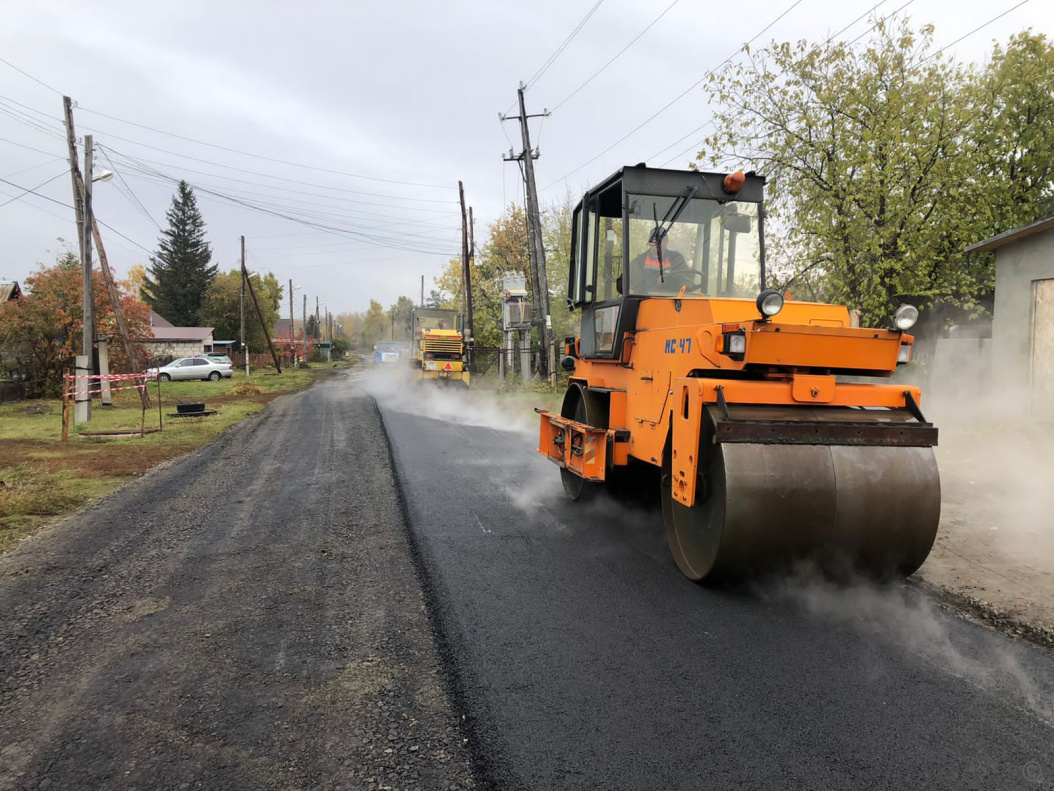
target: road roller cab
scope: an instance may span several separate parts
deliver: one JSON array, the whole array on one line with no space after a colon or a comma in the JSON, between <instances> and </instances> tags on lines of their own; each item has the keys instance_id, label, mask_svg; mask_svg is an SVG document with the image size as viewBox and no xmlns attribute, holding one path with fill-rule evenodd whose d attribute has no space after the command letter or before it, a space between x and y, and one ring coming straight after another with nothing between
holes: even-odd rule
<instances>
[{"instance_id":1,"label":"road roller cab","mask_svg":"<svg viewBox=\"0 0 1054 791\"><path fill-rule=\"evenodd\" d=\"M798 301L765 287L763 176L664 170L627 166L587 194L574 212L568 289L570 309L581 311L581 336L568 339L564 367L573 370L559 415L541 412L539 451L558 465L568 496L586 499L606 486L624 488L646 477L647 465L661 470L659 489L670 548L680 569L693 580L732 575L800 560L853 567L881 574L909 575L922 563L932 546L939 518L940 488L933 452L938 430L923 418L919 388L900 384L860 383L860 377L888 377L911 358L914 338L906 334L918 312L906 306L886 328L856 328L847 307Z\"/></svg>"}]
</instances>

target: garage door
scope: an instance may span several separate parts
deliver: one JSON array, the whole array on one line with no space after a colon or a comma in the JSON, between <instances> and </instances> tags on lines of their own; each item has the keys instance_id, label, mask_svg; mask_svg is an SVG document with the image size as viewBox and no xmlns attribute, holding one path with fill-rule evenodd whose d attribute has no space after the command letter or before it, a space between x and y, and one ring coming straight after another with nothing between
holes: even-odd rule
<instances>
[{"instance_id":1,"label":"garage door","mask_svg":"<svg viewBox=\"0 0 1054 791\"><path fill-rule=\"evenodd\" d=\"M1032 380L1033 412L1037 417L1054 420L1054 279L1032 281L1034 286Z\"/></svg>"}]
</instances>

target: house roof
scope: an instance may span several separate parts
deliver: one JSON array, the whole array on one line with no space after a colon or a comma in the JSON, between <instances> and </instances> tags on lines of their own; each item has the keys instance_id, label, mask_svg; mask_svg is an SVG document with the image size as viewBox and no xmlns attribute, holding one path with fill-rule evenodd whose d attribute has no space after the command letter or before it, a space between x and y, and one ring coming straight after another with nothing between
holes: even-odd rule
<instances>
[{"instance_id":1,"label":"house roof","mask_svg":"<svg viewBox=\"0 0 1054 791\"><path fill-rule=\"evenodd\" d=\"M0 304L4 303L11 300L20 298L22 294L19 284L16 281L11 283L0 283Z\"/></svg>"},{"instance_id":2,"label":"house roof","mask_svg":"<svg viewBox=\"0 0 1054 791\"><path fill-rule=\"evenodd\" d=\"M174 325L152 309L150 311L150 327L173 327Z\"/></svg>"},{"instance_id":3,"label":"house roof","mask_svg":"<svg viewBox=\"0 0 1054 791\"><path fill-rule=\"evenodd\" d=\"M967 247L964 252L982 252L993 251L1003 246L1042 232L1054 227L1054 214L1024 226L1002 233Z\"/></svg>"},{"instance_id":4,"label":"house roof","mask_svg":"<svg viewBox=\"0 0 1054 791\"><path fill-rule=\"evenodd\" d=\"M169 327L152 327L151 331L154 341L203 341L210 337L214 331L214 327Z\"/></svg>"}]
</instances>

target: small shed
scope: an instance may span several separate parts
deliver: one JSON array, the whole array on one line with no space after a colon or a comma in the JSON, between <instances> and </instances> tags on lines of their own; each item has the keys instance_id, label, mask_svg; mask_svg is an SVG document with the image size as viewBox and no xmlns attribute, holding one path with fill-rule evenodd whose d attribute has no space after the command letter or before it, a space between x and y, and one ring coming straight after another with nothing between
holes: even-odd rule
<instances>
[{"instance_id":1,"label":"small shed","mask_svg":"<svg viewBox=\"0 0 1054 791\"><path fill-rule=\"evenodd\" d=\"M1031 402L1033 414L1054 415L1054 281L1054 215L979 242L967 248L966 252L993 252L995 256L996 284L992 329L992 354L995 391L1003 402L1026 406Z\"/></svg>"}]
</instances>

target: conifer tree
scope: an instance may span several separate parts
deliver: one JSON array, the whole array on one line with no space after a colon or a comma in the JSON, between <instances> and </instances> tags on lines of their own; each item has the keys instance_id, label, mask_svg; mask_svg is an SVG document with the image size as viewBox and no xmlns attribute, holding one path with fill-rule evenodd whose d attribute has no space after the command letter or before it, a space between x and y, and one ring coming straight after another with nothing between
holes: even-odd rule
<instances>
[{"instance_id":1,"label":"conifer tree","mask_svg":"<svg viewBox=\"0 0 1054 791\"><path fill-rule=\"evenodd\" d=\"M153 257L142 290L143 299L159 314L176 326L199 326L202 303L207 289L217 274L217 267L211 264L211 249L205 238L205 223L197 207L193 191L185 181L180 181L177 192L166 214L168 225L159 241L157 254Z\"/></svg>"}]
</instances>

